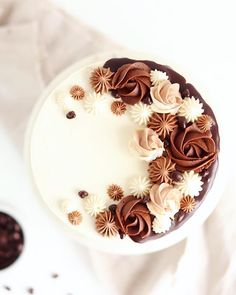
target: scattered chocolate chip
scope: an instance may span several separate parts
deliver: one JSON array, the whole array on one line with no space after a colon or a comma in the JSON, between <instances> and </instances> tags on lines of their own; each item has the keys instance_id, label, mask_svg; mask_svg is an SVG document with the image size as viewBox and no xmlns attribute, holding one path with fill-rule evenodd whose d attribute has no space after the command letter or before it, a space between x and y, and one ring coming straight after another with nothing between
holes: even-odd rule
<instances>
[{"instance_id":1,"label":"scattered chocolate chip","mask_svg":"<svg viewBox=\"0 0 236 295\"><path fill-rule=\"evenodd\" d=\"M72 119L76 117L76 113L73 111L71 111L67 113L66 116L68 119Z\"/></svg>"},{"instance_id":2,"label":"scattered chocolate chip","mask_svg":"<svg viewBox=\"0 0 236 295\"><path fill-rule=\"evenodd\" d=\"M113 215L115 215L117 206L116 204L113 204L109 206L109 209Z\"/></svg>"},{"instance_id":3,"label":"scattered chocolate chip","mask_svg":"<svg viewBox=\"0 0 236 295\"><path fill-rule=\"evenodd\" d=\"M151 97L149 96L145 96L147 97L144 97L141 101L145 104L149 105L153 104L153 101Z\"/></svg>"},{"instance_id":4,"label":"scattered chocolate chip","mask_svg":"<svg viewBox=\"0 0 236 295\"><path fill-rule=\"evenodd\" d=\"M201 174L201 175L203 178L208 176L210 174L209 170L204 170Z\"/></svg>"},{"instance_id":5,"label":"scattered chocolate chip","mask_svg":"<svg viewBox=\"0 0 236 295\"><path fill-rule=\"evenodd\" d=\"M78 194L81 198L84 198L88 196L89 195L87 191L83 190L81 191L79 191Z\"/></svg>"},{"instance_id":6,"label":"scattered chocolate chip","mask_svg":"<svg viewBox=\"0 0 236 295\"><path fill-rule=\"evenodd\" d=\"M17 247L17 252L21 252L23 248L23 244L18 244Z\"/></svg>"},{"instance_id":7,"label":"scattered chocolate chip","mask_svg":"<svg viewBox=\"0 0 236 295\"><path fill-rule=\"evenodd\" d=\"M144 196L143 199L144 203L146 203L150 201L150 196L148 195L146 196Z\"/></svg>"},{"instance_id":8,"label":"scattered chocolate chip","mask_svg":"<svg viewBox=\"0 0 236 295\"><path fill-rule=\"evenodd\" d=\"M174 218L175 216L175 222L179 223L183 221L186 215L184 211L181 209L175 214Z\"/></svg>"},{"instance_id":9,"label":"scattered chocolate chip","mask_svg":"<svg viewBox=\"0 0 236 295\"><path fill-rule=\"evenodd\" d=\"M11 288L10 287L5 285L6 286L3 286L4 289L8 291L11 291Z\"/></svg>"},{"instance_id":10,"label":"scattered chocolate chip","mask_svg":"<svg viewBox=\"0 0 236 295\"><path fill-rule=\"evenodd\" d=\"M169 147L170 143L168 139L164 139L163 143L164 141L164 148L165 148Z\"/></svg>"},{"instance_id":11,"label":"scattered chocolate chip","mask_svg":"<svg viewBox=\"0 0 236 295\"><path fill-rule=\"evenodd\" d=\"M182 93L182 97L185 98L186 97L190 97L190 93L189 89L186 88Z\"/></svg>"},{"instance_id":12,"label":"scattered chocolate chip","mask_svg":"<svg viewBox=\"0 0 236 295\"><path fill-rule=\"evenodd\" d=\"M117 90L112 90L111 92L112 96L116 98L120 98L120 97L117 92Z\"/></svg>"},{"instance_id":13,"label":"scattered chocolate chip","mask_svg":"<svg viewBox=\"0 0 236 295\"><path fill-rule=\"evenodd\" d=\"M18 225L20 224L15 224L14 227L15 232L20 232L21 230L20 226Z\"/></svg>"},{"instance_id":14,"label":"scattered chocolate chip","mask_svg":"<svg viewBox=\"0 0 236 295\"><path fill-rule=\"evenodd\" d=\"M59 276L59 274L55 273L53 273L52 276L52 278L58 278Z\"/></svg>"},{"instance_id":15,"label":"scattered chocolate chip","mask_svg":"<svg viewBox=\"0 0 236 295\"><path fill-rule=\"evenodd\" d=\"M176 117L178 118L178 124L181 129L185 129L187 126L187 121L185 117L180 116Z\"/></svg>"},{"instance_id":16,"label":"scattered chocolate chip","mask_svg":"<svg viewBox=\"0 0 236 295\"><path fill-rule=\"evenodd\" d=\"M119 232L120 238L121 239L125 238L124 237L124 233L120 230L117 232Z\"/></svg>"},{"instance_id":17,"label":"scattered chocolate chip","mask_svg":"<svg viewBox=\"0 0 236 295\"><path fill-rule=\"evenodd\" d=\"M168 155L169 154L165 151L164 150L162 156L167 157Z\"/></svg>"},{"instance_id":18,"label":"scattered chocolate chip","mask_svg":"<svg viewBox=\"0 0 236 295\"><path fill-rule=\"evenodd\" d=\"M34 289L31 287L27 289L27 292L30 294L34 294Z\"/></svg>"},{"instance_id":19,"label":"scattered chocolate chip","mask_svg":"<svg viewBox=\"0 0 236 295\"><path fill-rule=\"evenodd\" d=\"M181 172L177 171L172 171L170 174L171 179L175 182L179 182L183 180L183 176Z\"/></svg>"},{"instance_id":20,"label":"scattered chocolate chip","mask_svg":"<svg viewBox=\"0 0 236 295\"><path fill-rule=\"evenodd\" d=\"M7 214L2 212L0 212L0 270L5 268L9 266L14 263L21 253L23 249L24 239L23 232L20 226L17 222L17 221Z\"/></svg>"},{"instance_id":21,"label":"scattered chocolate chip","mask_svg":"<svg viewBox=\"0 0 236 295\"><path fill-rule=\"evenodd\" d=\"M18 240L22 237L20 237L20 233L18 232L14 232L11 238L14 240Z\"/></svg>"}]
</instances>

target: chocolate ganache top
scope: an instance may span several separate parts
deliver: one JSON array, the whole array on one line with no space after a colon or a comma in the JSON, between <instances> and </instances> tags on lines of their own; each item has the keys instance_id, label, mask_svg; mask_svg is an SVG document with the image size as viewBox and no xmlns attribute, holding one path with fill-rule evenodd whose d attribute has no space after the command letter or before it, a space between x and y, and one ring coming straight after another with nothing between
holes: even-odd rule
<instances>
[{"instance_id":1,"label":"chocolate ganache top","mask_svg":"<svg viewBox=\"0 0 236 295\"><path fill-rule=\"evenodd\" d=\"M192 97L199 100L203 107L204 112L203 114L210 117L213 123L210 131L204 131L200 132L196 124L191 122L182 122L180 116L178 126L170 135L165 138L166 152L166 156L174 162L176 170L182 173L191 170L199 174L203 183L201 192L194 199L197 209L201 204L212 185L214 180L218 165L218 153L220 149L220 140L216 118L211 108L205 101L193 85L187 82L185 78L168 66L159 64L155 62L147 60L135 60L127 58L114 58L105 62L103 68L109 68L114 73L111 85L112 95L116 98L120 98L127 104L135 104L141 101L145 104L152 104L153 102L150 92L150 79L147 78L151 71L157 70L165 73L172 84L179 83L179 92L183 98ZM117 226L122 234L128 234L135 242L142 242L148 239L161 237L166 234L165 232L157 233L150 229L154 217L150 212L150 216L147 215L148 210L144 201L141 201L132 196L128 196L121 200L117 207L116 214L116 220ZM192 216L195 211L190 212L180 209L171 220L171 225L168 233L178 228Z\"/></svg>"}]
</instances>

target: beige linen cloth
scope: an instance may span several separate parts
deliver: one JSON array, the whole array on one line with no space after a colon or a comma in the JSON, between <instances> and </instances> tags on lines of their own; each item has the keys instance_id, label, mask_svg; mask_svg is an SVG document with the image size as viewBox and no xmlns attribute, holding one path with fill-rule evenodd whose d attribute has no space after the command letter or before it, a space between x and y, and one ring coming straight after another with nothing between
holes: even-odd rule
<instances>
[{"instance_id":1,"label":"beige linen cloth","mask_svg":"<svg viewBox=\"0 0 236 295\"><path fill-rule=\"evenodd\" d=\"M89 54L104 50L115 48L107 39L56 8L46 1L21 0L17 1L9 0L0 0L0 123L11 136L13 144L18 145L21 154L25 127L28 117L35 102L40 93L52 78L67 66ZM229 185L220 204L204 225L195 232L187 239L168 249L152 254L130 257L115 256L91 251L91 264L104 285L104 294L123 295L185 294L198 295L231 295L236 294L236 236L234 232L236 222L233 204L233 200L236 196L234 187Z\"/></svg>"}]
</instances>

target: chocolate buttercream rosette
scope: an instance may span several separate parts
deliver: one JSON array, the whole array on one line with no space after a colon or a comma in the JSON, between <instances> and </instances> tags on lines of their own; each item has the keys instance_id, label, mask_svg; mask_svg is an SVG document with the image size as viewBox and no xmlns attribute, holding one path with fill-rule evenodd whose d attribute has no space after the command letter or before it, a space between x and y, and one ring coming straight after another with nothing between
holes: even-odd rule
<instances>
[{"instance_id":1,"label":"chocolate buttercream rosette","mask_svg":"<svg viewBox=\"0 0 236 295\"><path fill-rule=\"evenodd\" d=\"M116 211L116 224L122 236L124 234L129 236L132 240L136 242L140 242L144 240L150 236L152 231L152 218L146 204L144 203L142 199L139 199L132 195L131 195L122 199L117 206Z\"/></svg>"}]
</instances>

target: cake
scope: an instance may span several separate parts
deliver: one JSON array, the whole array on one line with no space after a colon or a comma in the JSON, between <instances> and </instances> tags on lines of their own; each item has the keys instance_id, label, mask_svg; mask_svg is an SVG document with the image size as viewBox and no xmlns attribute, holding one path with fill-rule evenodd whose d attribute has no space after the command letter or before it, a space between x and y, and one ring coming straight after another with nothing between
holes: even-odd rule
<instances>
[{"instance_id":1,"label":"cake","mask_svg":"<svg viewBox=\"0 0 236 295\"><path fill-rule=\"evenodd\" d=\"M158 63L158 60L134 59L120 56L108 58L81 65L55 82L41 104L33 124L30 141L30 157L33 180L41 196L51 210L71 229L79 236L113 242L121 244L127 240L131 243L147 243L160 240L178 230L196 214L200 206L207 198L217 172L220 143L217 121L211 108L192 84L188 83L184 77L170 67Z\"/></svg>"}]
</instances>

